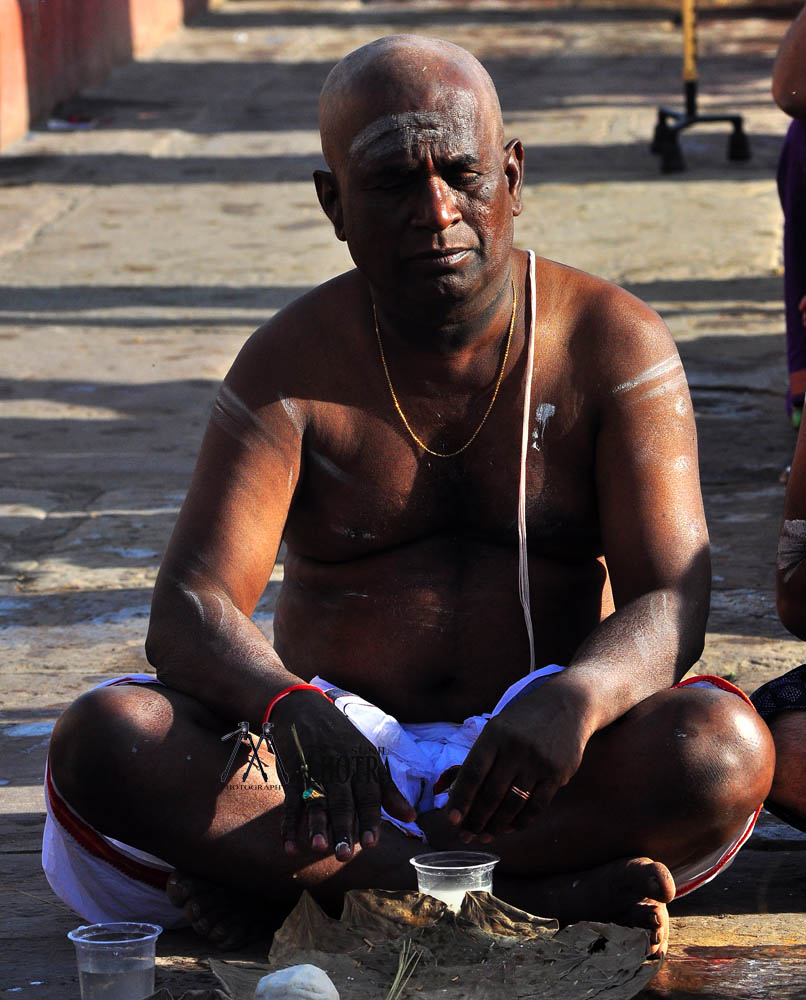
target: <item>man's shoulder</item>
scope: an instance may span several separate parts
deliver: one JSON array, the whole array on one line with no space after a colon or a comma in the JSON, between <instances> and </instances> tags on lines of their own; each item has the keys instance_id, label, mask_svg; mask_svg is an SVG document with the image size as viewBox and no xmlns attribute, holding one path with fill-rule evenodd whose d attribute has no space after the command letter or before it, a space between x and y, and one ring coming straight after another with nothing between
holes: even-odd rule
<instances>
[{"instance_id":1,"label":"man's shoulder","mask_svg":"<svg viewBox=\"0 0 806 1000\"><path fill-rule=\"evenodd\" d=\"M293 392L296 385L312 381L318 383L330 373L336 376L340 366L351 353L350 346L359 329L362 309L369 309L366 284L357 271L349 271L305 292L285 306L251 335L241 349L228 376L228 381L251 382L258 380L265 385L267 380Z\"/></svg>"},{"instance_id":2,"label":"man's shoulder","mask_svg":"<svg viewBox=\"0 0 806 1000\"><path fill-rule=\"evenodd\" d=\"M545 296L544 322L555 338L556 347L571 358L575 381L594 397L603 393L609 398L611 388L631 378L636 371L677 356L677 350L666 324L653 308L626 289L598 276L552 261L539 261L537 275L537 319L539 328L541 321L541 287Z\"/></svg>"},{"instance_id":3,"label":"man's shoulder","mask_svg":"<svg viewBox=\"0 0 806 1000\"><path fill-rule=\"evenodd\" d=\"M628 290L604 278L552 261L540 261L537 277L538 289L538 317L540 309L541 269L543 286L548 290L547 299L551 304L551 313L560 320L566 329L569 340L586 343L589 351L610 353L615 350L635 350L640 347L664 349L672 343L671 336L663 320L653 308Z\"/></svg>"},{"instance_id":4,"label":"man's shoulder","mask_svg":"<svg viewBox=\"0 0 806 1000\"><path fill-rule=\"evenodd\" d=\"M253 334L250 340L254 349L274 352L292 347L297 357L309 347L313 348L323 341L331 341L336 333L347 333L354 328L360 315L361 307L367 308L367 298L366 283L358 271L354 269L337 276L305 292L287 304Z\"/></svg>"},{"instance_id":5,"label":"man's shoulder","mask_svg":"<svg viewBox=\"0 0 806 1000\"><path fill-rule=\"evenodd\" d=\"M607 279L556 261L538 257L536 276L539 301L542 286L555 303L555 307L572 320L584 321L592 319L617 325L626 321L664 326L662 321L653 308L625 288Z\"/></svg>"}]
</instances>

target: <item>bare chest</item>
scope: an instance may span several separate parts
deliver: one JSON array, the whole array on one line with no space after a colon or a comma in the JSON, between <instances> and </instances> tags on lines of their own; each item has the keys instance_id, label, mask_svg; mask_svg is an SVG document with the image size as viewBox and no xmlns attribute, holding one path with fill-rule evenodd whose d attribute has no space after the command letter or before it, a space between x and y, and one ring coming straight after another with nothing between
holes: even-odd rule
<instances>
[{"instance_id":1,"label":"bare chest","mask_svg":"<svg viewBox=\"0 0 806 1000\"><path fill-rule=\"evenodd\" d=\"M302 474L285 531L288 543L300 554L325 561L350 559L440 535L469 538L508 548L518 546L518 500L521 477L523 404L515 391L501 400L474 441L464 452L449 459L430 455L414 442L394 409L361 412L329 404L304 446ZM570 402L554 394L555 403L541 398L539 391L533 398L528 417L525 475L527 534L530 553L571 561L587 559L600 553L594 470L593 432Z\"/></svg>"}]
</instances>

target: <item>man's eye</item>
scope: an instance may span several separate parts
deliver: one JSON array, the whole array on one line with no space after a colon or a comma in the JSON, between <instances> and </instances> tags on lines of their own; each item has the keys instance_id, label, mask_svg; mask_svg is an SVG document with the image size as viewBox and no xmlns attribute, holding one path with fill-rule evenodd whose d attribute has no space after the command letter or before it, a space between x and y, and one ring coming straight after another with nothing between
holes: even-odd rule
<instances>
[{"instance_id":1,"label":"man's eye","mask_svg":"<svg viewBox=\"0 0 806 1000\"><path fill-rule=\"evenodd\" d=\"M412 175L408 173L396 173L394 174L389 174L379 177L373 182L372 187L382 190L398 190L404 188L412 182Z\"/></svg>"},{"instance_id":2,"label":"man's eye","mask_svg":"<svg viewBox=\"0 0 806 1000\"><path fill-rule=\"evenodd\" d=\"M474 186L479 180L481 175L475 171L461 170L448 175L447 180L454 187L465 188Z\"/></svg>"}]
</instances>

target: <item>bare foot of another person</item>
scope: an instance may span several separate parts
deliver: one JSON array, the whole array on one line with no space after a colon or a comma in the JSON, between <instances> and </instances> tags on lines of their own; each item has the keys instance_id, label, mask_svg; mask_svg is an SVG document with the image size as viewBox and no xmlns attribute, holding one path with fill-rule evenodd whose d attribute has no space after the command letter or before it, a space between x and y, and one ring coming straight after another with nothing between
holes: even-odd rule
<instances>
[{"instance_id":1,"label":"bare foot of another person","mask_svg":"<svg viewBox=\"0 0 806 1000\"><path fill-rule=\"evenodd\" d=\"M618 860L589 870L542 878L518 880L519 886L512 892L502 892L501 896L528 911L543 916L554 916L562 925L584 920L615 923L644 929L649 933L651 954L664 955L668 947L669 919L666 904L675 897L675 885L670 872L664 865L646 858ZM515 879L511 876L506 882L515 887Z\"/></svg>"},{"instance_id":2,"label":"bare foot of another person","mask_svg":"<svg viewBox=\"0 0 806 1000\"><path fill-rule=\"evenodd\" d=\"M242 893L224 888L192 875L174 871L169 878L166 889L169 900L176 907L182 909L195 932L220 950L237 950L258 939L269 940L285 914L280 914L273 922L265 913L266 904L261 905L259 900Z\"/></svg>"}]
</instances>

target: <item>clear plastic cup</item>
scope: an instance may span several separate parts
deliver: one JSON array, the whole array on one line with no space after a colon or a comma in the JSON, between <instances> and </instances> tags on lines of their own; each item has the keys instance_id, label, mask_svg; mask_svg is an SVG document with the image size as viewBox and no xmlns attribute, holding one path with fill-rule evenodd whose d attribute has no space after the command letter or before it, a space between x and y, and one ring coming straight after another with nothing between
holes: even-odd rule
<instances>
[{"instance_id":1,"label":"clear plastic cup","mask_svg":"<svg viewBox=\"0 0 806 1000\"><path fill-rule=\"evenodd\" d=\"M141 1000L154 992L155 974L155 943L163 928L155 924L132 922L120 922L81 926L69 932L67 936L75 945L82 1000Z\"/></svg>"},{"instance_id":2,"label":"clear plastic cup","mask_svg":"<svg viewBox=\"0 0 806 1000\"><path fill-rule=\"evenodd\" d=\"M441 899L453 910L459 912L466 891L483 891L492 892L494 867L500 859L491 853L464 851L450 851L423 854L410 859L416 871L419 892Z\"/></svg>"}]
</instances>

